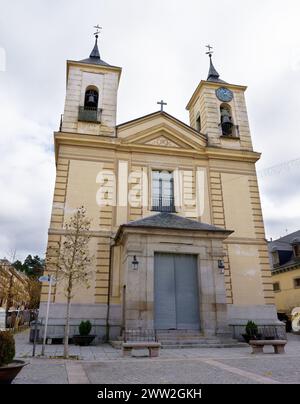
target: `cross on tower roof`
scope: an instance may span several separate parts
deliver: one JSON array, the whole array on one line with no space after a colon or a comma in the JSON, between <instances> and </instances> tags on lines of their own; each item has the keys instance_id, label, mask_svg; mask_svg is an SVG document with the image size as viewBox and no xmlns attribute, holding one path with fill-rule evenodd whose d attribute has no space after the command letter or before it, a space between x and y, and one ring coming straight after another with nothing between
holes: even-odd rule
<instances>
[{"instance_id":1,"label":"cross on tower roof","mask_svg":"<svg viewBox=\"0 0 300 404\"><path fill-rule=\"evenodd\" d=\"M95 26L93 27L96 28L96 32L94 34L97 39L99 35L99 33L102 31L99 31L103 28L98 25L100 24L98 24Z\"/></svg>"},{"instance_id":2,"label":"cross on tower roof","mask_svg":"<svg viewBox=\"0 0 300 404\"><path fill-rule=\"evenodd\" d=\"M162 100L159 102L156 103L161 105L161 112L163 112L163 108L165 104L166 105L168 104L166 103Z\"/></svg>"},{"instance_id":3,"label":"cross on tower roof","mask_svg":"<svg viewBox=\"0 0 300 404\"><path fill-rule=\"evenodd\" d=\"M208 52L205 53L207 54L211 57L213 53L212 48L213 50L213 47L209 45L206 45L207 49L208 47Z\"/></svg>"}]
</instances>

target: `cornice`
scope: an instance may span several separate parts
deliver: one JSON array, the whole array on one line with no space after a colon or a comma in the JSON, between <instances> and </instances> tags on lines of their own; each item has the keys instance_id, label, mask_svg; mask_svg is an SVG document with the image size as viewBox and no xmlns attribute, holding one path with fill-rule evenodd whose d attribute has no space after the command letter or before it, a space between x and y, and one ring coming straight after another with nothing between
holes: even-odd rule
<instances>
[{"instance_id":1,"label":"cornice","mask_svg":"<svg viewBox=\"0 0 300 404\"><path fill-rule=\"evenodd\" d=\"M84 147L101 148L124 152L146 153L147 154L174 155L190 157L197 159L211 159L226 160L250 162L254 163L259 160L261 154L253 151L247 151L213 147L199 147L199 149L185 149L156 146L158 145L123 143L121 138L111 137L108 136L104 137L96 135L86 135L62 132L55 132L54 135L56 162L58 157L58 151L59 145L80 146Z\"/></svg>"}]
</instances>

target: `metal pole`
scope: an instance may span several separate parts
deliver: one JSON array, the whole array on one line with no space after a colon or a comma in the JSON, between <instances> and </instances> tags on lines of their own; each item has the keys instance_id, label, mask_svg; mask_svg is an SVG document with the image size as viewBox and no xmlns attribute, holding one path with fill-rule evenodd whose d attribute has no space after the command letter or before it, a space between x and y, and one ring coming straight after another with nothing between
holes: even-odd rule
<instances>
[{"instance_id":1,"label":"metal pole","mask_svg":"<svg viewBox=\"0 0 300 404\"><path fill-rule=\"evenodd\" d=\"M52 277L53 276L49 275L49 286L48 295L47 308L45 321L44 332L43 343L42 348L41 355L44 356L46 340L47 331L48 321L49 311L51 295Z\"/></svg>"},{"instance_id":2,"label":"metal pole","mask_svg":"<svg viewBox=\"0 0 300 404\"><path fill-rule=\"evenodd\" d=\"M34 358L35 354L36 347L37 335L37 330L38 326L37 328L38 322L38 310L36 310L35 317L35 322L34 333L33 350L32 355Z\"/></svg>"}]
</instances>

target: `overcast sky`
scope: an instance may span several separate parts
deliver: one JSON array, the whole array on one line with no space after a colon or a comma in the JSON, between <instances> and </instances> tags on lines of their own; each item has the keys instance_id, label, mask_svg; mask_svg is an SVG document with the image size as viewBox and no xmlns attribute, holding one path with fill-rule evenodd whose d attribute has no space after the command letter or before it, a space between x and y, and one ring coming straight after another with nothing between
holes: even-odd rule
<instances>
[{"instance_id":1,"label":"overcast sky","mask_svg":"<svg viewBox=\"0 0 300 404\"><path fill-rule=\"evenodd\" d=\"M261 161L257 164L267 237L275 238L300 229L300 159L300 132L300 2L296 0L253 0L249 1L229 0L93 0L16 0L12 2L0 0L0 256L11 258L15 249L17 258L23 259L27 253L44 254L53 192L55 171L53 151L53 131L58 129L60 115L63 111L65 91L65 63L67 59L79 60L88 57L93 45L93 25L100 24L103 28L100 43L101 56L106 62L123 67L118 100L118 124L157 110L156 102L162 98L168 103L165 111L188 123L188 114L185 107L199 81L207 78L208 64L205 47L208 43L214 46L214 63L222 78L231 83L249 85L246 96L254 149L262 153Z\"/></svg>"}]
</instances>

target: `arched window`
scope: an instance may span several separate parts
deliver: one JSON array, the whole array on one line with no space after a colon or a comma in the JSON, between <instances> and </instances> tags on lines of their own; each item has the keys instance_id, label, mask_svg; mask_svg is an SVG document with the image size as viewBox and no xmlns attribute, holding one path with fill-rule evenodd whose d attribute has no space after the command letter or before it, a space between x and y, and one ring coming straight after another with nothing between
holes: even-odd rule
<instances>
[{"instance_id":1,"label":"arched window","mask_svg":"<svg viewBox=\"0 0 300 404\"><path fill-rule=\"evenodd\" d=\"M99 93L98 92L96 88L92 87L88 87L86 90L85 94L84 105L84 109L91 110L97 110L98 106Z\"/></svg>"},{"instance_id":2,"label":"arched window","mask_svg":"<svg viewBox=\"0 0 300 404\"><path fill-rule=\"evenodd\" d=\"M233 136L233 132L234 126L232 115L231 108L228 104L221 104L220 108L221 126L222 130L222 134L225 136Z\"/></svg>"}]
</instances>

